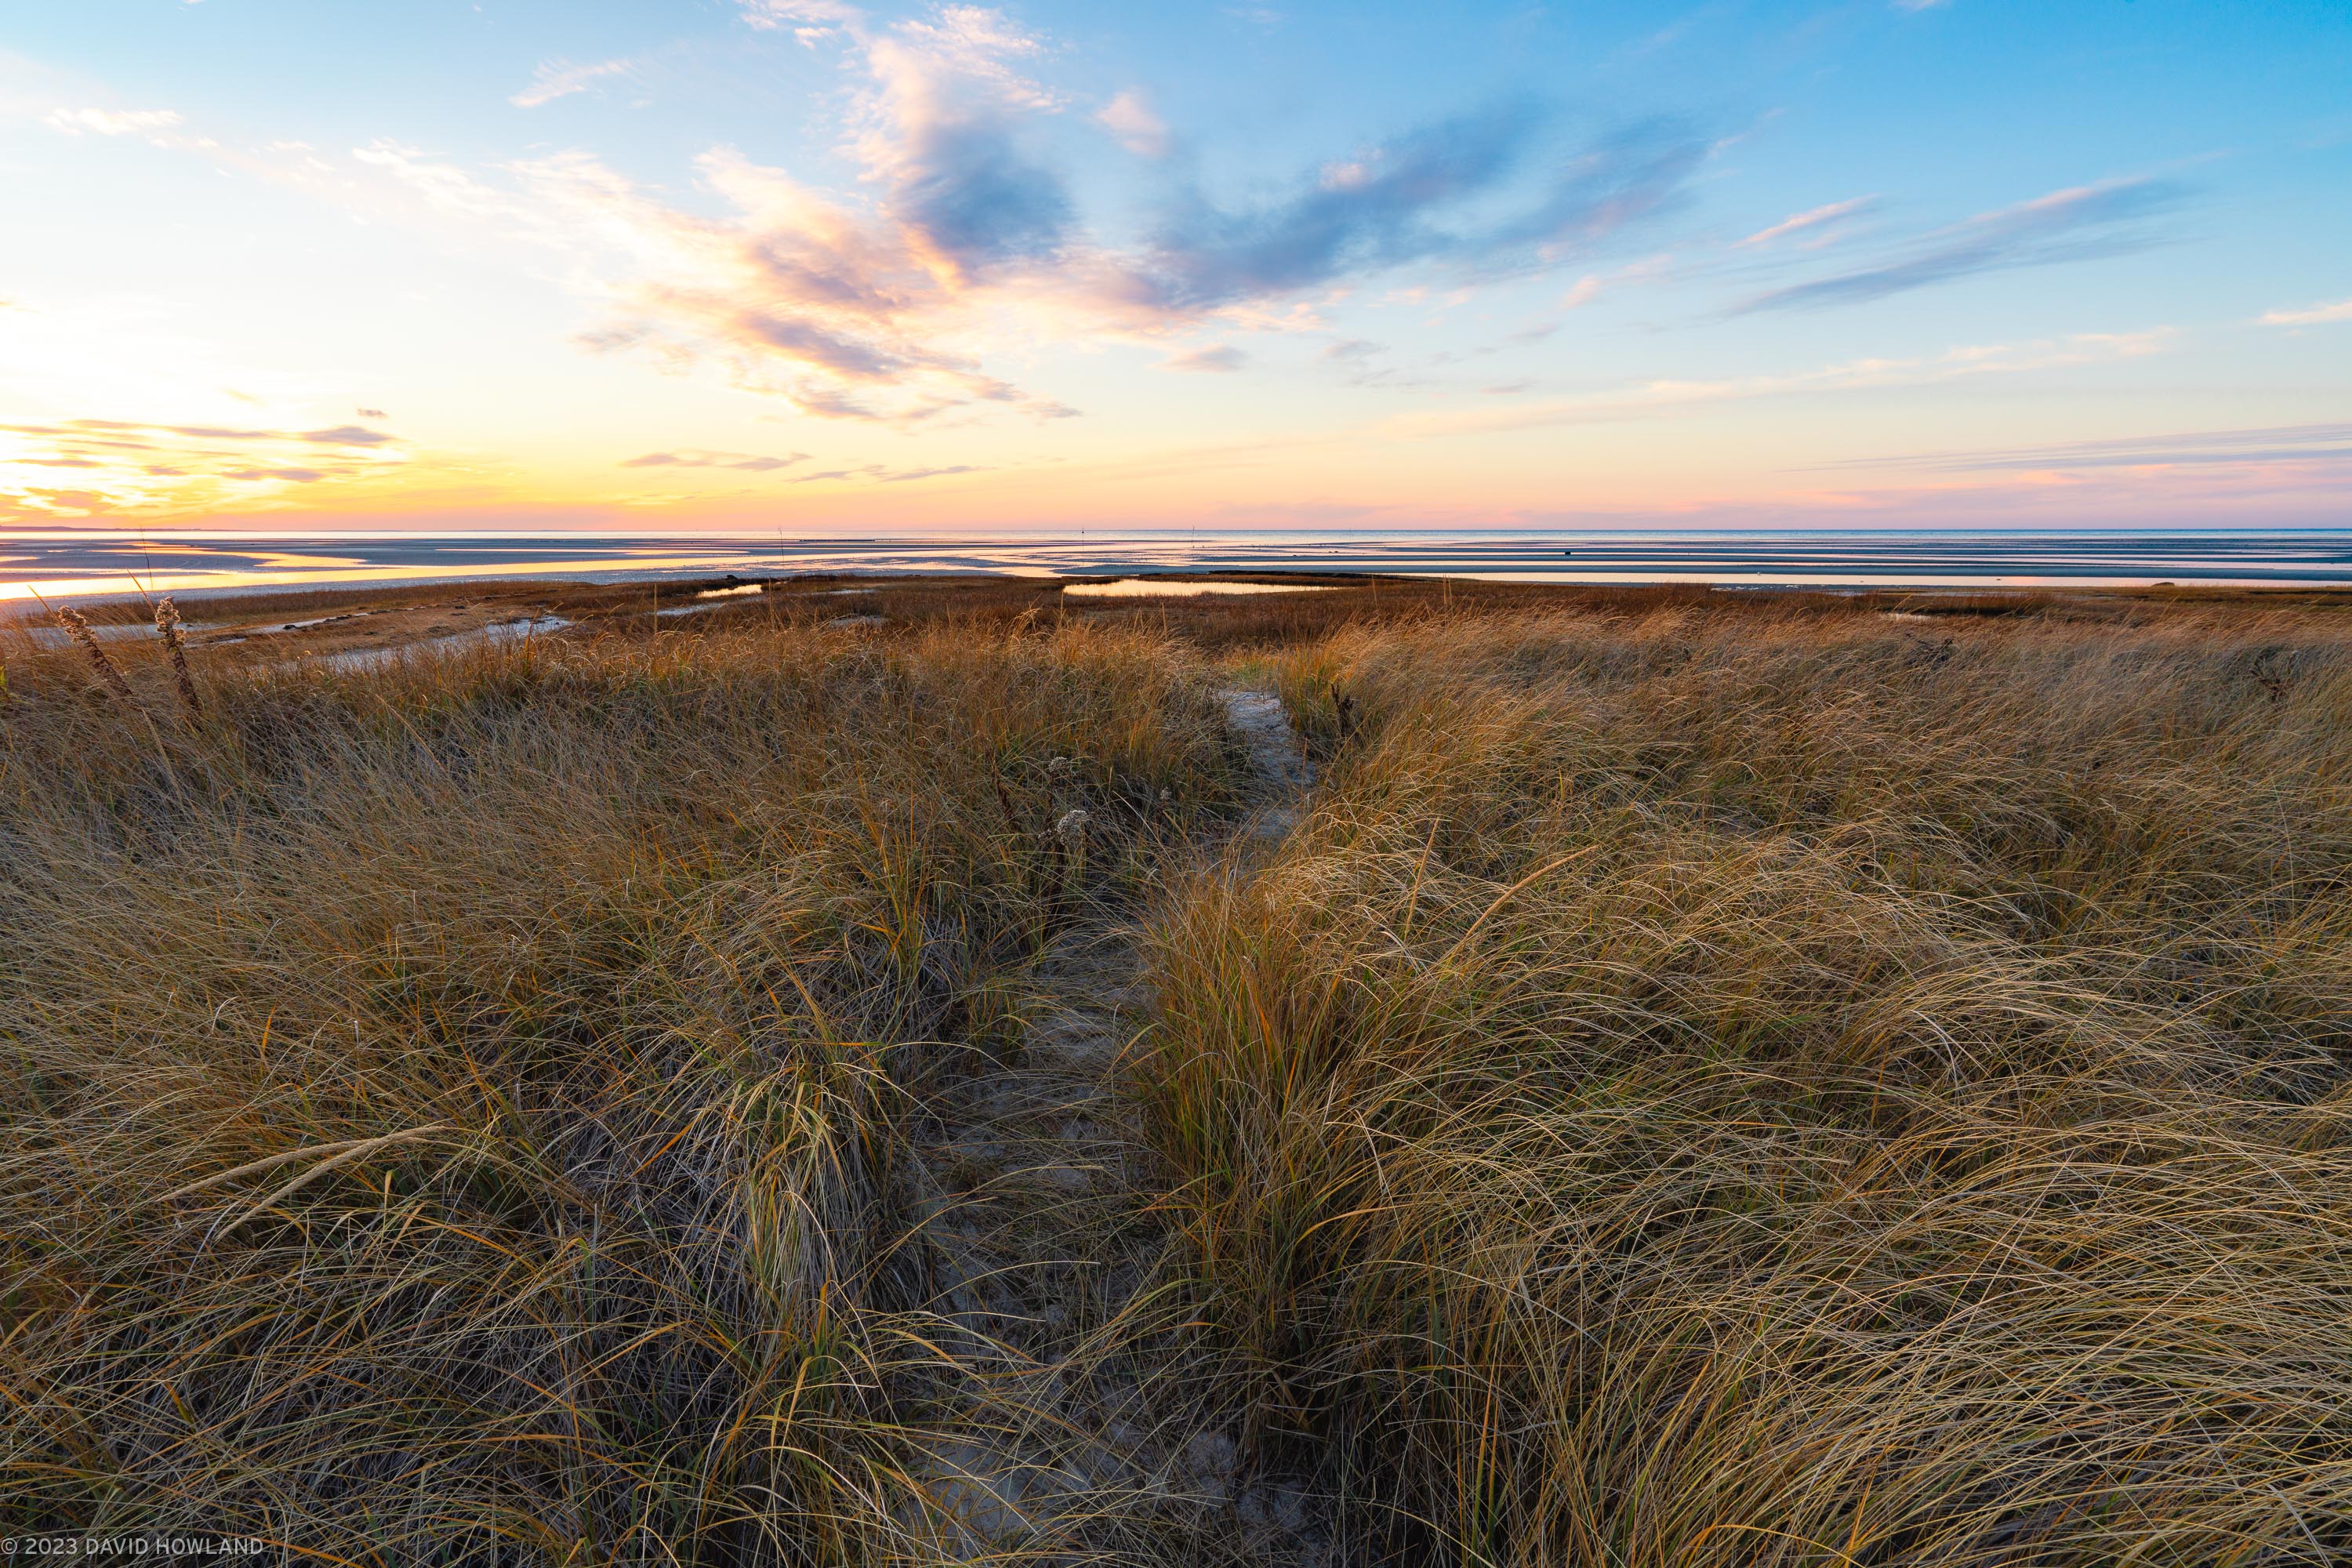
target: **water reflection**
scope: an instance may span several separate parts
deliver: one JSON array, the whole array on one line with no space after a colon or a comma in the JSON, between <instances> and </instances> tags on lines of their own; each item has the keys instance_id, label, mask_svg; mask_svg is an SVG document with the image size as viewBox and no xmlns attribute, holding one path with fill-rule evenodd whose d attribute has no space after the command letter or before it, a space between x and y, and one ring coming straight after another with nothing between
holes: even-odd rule
<instances>
[{"instance_id":1,"label":"water reflection","mask_svg":"<svg viewBox=\"0 0 2352 1568\"><path fill-rule=\"evenodd\" d=\"M193 595L230 589L560 576L584 580L835 572L1124 575L1139 574L1311 570L1577 583L1710 582L1748 586L2102 586L2170 582L2223 584L2352 584L2352 531L1959 534L1916 531L1727 533L1389 532L1150 531L1007 538L647 539L555 536L245 538L83 531L0 531L0 599L74 598L141 590Z\"/></svg>"},{"instance_id":2,"label":"water reflection","mask_svg":"<svg viewBox=\"0 0 2352 1568\"><path fill-rule=\"evenodd\" d=\"M537 636L552 633L574 624L566 617L551 615L538 615L388 647L362 648L318 656L313 661L320 668L344 671L362 671L381 668L408 659L457 651L472 646L523 643Z\"/></svg>"},{"instance_id":3,"label":"water reflection","mask_svg":"<svg viewBox=\"0 0 2352 1568\"><path fill-rule=\"evenodd\" d=\"M1129 577L1111 582L1072 584L1064 590L1065 596L1116 598L1137 597L1186 598L1208 595L1242 595L1309 593L1328 591L1318 585L1223 582L1201 582Z\"/></svg>"}]
</instances>

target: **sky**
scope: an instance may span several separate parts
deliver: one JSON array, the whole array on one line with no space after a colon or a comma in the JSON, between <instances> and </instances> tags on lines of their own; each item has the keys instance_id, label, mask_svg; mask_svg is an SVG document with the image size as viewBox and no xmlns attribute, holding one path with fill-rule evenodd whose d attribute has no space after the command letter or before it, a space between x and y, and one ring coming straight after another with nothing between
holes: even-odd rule
<instances>
[{"instance_id":1,"label":"sky","mask_svg":"<svg viewBox=\"0 0 2352 1568\"><path fill-rule=\"evenodd\" d=\"M1703 0L1696 4L1024 4L898 7L820 0L76 0L0 8L0 526L268 532L575 531L798 536L1147 529L2272 528L2352 524L2352 9L2338 0Z\"/></svg>"}]
</instances>

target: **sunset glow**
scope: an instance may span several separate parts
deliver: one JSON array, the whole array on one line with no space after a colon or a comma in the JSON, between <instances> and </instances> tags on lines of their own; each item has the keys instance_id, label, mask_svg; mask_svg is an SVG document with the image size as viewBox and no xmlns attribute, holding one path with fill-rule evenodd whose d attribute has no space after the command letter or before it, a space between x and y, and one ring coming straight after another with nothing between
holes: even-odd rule
<instances>
[{"instance_id":1,"label":"sunset glow","mask_svg":"<svg viewBox=\"0 0 2352 1568\"><path fill-rule=\"evenodd\" d=\"M1909 0L1725 5L862 6L834 0L315 7L282 0L85 0L14 10L0 35L0 144L13 200L0 259L0 524L325 533L394 530L734 534L1162 528L2300 527L2338 525L2352 449L2352 30L2342 6Z\"/></svg>"}]
</instances>

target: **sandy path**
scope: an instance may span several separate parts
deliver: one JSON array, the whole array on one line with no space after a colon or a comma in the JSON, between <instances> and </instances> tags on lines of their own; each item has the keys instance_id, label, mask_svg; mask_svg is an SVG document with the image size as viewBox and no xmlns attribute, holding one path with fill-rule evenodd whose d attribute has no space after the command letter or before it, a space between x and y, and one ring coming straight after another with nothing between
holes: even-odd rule
<instances>
[{"instance_id":1,"label":"sandy path","mask_svg":"<svg viewBox=\"0 0 2352 1568\"><path fill-rule=\"evenodd\" d=\"M937 1490L964 1523L963 1557L1039 1553L1048 1561L1313 1563L1323 1556L1303 1497L1244 1472L1232 1433L1195 1427L1201 1403L1185 1385L1203 1353L1182 1331L1162 1226L1143 1206L1145 1151L1114 1079L1125 1050L1149 1016L1139 931L1108 915L1074 930L1037 965L1020 1044L953 1084L937 1100L938 1131L922 1161L931 1187L929 1235L944 1260L941 1310L970 1333L962 1351L978 1385L953 1425L980 1436L937 1448L932 1465ZM1234 831L1279 834L1295 820L1312 773L1278 701L1264 692L1223 691L1230 729L1250 761L1254 811ZM1195 846L1204 861L1223 849L1227 834Z\"/></svg>"}]
</instances>

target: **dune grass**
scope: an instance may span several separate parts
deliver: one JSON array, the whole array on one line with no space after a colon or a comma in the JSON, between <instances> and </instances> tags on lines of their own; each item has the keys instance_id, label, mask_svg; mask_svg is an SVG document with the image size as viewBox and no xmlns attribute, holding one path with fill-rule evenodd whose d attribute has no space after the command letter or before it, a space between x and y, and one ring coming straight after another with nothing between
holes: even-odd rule
<instances>
[{"instance_id":1,"label":"dune grass","mask_svg":"<svg viewBox=\"0 0 2352 1568\"><path fill-rule=\"evenodd\" d=\"M1091 900L1117 896L1224 787L1214 712L1177 650L1132 636L915 638L885 648L820 632L482 650L364 677L214 664L200 722L174 704L170 667L152 647L115 647L138 700L121 700L59 651L17 647L0 729L0 1232L7 1281L0 1310L0 1534L45 1529L224 1531L352 1562L936 1562L947 1554L937 1489L919 1468L922 1414L956 1370L942 1350L903 1134L927 1082L1007 1026L1020 965Z\"/></svg>"},{"instance_id":2,"label":"dune grass","mask_svg":"<svg viewBox=\"0 0 2352 1568\"><path fill-rule=\"evenodd\" d=\"M1493 1564L2321 1563L2352 1552L2352 657L2332 628L2265 616L2083 628L2027 618L1915 629L1877 617L1766 619L1671 612L1637 618L1517 617L1345 633L1275 656L1269 669L1322 745L1328 773L1314 816L1258 874L1196 879L1158 940L1160 1018L1142 1079L1210 1317L1232 1339L1265 1446L1318 1468L1354 1532L1349 1559Z\"/></svg>"},{"instance_id":3,"label":"dune grass","mask_svg":"<svg viewBox=\"0 0 2352 1568\"><path fill-rule=\"evenodd\" d=\"M1369 584L1333 594L1067 613L1041 585L877 584L880 629L828 629L844 599L761 595L665 633L651 619L346 674L232 648L190 654L191 700L161 644L105 641L127 698L76 647L0 647L0 1530L214 1530L354 1563L1234 1562L1238 1560L1480 1564L2330 1563L2352 1545L2352 649L2332 607L2119 597L1906 601ZM1139 919L1153 1019L1127 1058L1126 1106L1159 1163L1128 1173L1153 1328L1101 1353L1182 1350L1153 1389L1165 1447L1230 1443L1294 1517L1276 1532L1121 1526L1049 1541L969 1529L941 1457L987 1449L983 1421L1084 1367L1013 1388L948 1300L924 1128L945 1084L1019 1046L1037 955ZM1214 689L1270 682L1304 731L1323 779L1286 837L1232 834L1244 782ZM1106 1494L1111 1521L1205 1518Z\"/></svg>"}]
</instances>

